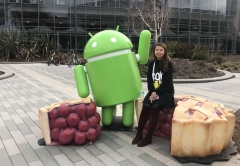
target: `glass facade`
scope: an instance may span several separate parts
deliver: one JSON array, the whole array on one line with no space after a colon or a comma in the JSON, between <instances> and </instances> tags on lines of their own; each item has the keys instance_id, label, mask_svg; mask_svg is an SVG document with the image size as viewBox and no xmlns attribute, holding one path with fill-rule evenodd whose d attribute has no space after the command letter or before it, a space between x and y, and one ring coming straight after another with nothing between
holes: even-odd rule
<instances>
[{"instance_id":1,"label":"glass facade","mask_svg":"<svg viewBox=\"0 0 240 166\"><path fill-rule=\"evenodd\" d=\"M81 52L89 38L88 32L94 34L105 29L115 29L117 25L120 25L120 31L128 36L133 42L137 41L137 37L129 27L129 19L127 19L128 12L126 8L132 5L130 0L0 0L0 29L14 30L17 31L33 32L37 34L47 33L55 37L56 41L62 46L62 49L75 49ZM201 43L205 44L211 48L220 42L229 53L240 52L240 44L237 39L235 32L231 28L232 21L238 5L239 5L239 0L167 0L173 9L173 13L170 24L170 29L163 32L161 39L163 42L170 41L175 41L193 43Z\"/></svg>"}]
</instances>

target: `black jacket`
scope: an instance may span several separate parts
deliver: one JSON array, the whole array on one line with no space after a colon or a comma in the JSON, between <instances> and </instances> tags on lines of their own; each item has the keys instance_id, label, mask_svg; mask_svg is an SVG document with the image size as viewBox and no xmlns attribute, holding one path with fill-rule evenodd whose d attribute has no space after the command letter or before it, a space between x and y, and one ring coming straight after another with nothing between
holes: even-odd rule
<instances>
[{"instance_id":1,"label":"black jacket","mask_svg":"<svg viewBox=\"0 0 240 166\"><path fill-rule=\"evenodd\" d=\"M151 101L149 99L152 93L152 92L156 92L156 93L159 97L160 98L154 101L155 102L159 103L157 104L164 106L162 107L170 108L174 106L174 93L173 78L173 74L174 70L171 60L168 65L168 69L166 72L159 69L159 62L155 60L150 62L148 68L147 78L148 90L149 91L145 97L143 102L147 103L151 103ZM160 87L159 87L156 89L154 88L153 75L152 76L154 63L155 61L155 72L157 72L161 71L162 75L162 77Z\"/></svg>"}]
</instances>

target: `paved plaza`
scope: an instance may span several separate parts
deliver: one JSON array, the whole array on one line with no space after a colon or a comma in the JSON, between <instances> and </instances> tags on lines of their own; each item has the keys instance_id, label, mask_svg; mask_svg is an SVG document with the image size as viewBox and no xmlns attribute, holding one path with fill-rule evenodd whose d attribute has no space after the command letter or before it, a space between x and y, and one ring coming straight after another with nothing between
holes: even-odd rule
<instances>
[{"instance_id":1,"label":"paved plaza","mask_svg":"<svg viewBox=\"0 0 240 166\"><path fill-rule=\"evenodd\" d=\"M171 156L169 150L169 140L165 138L154 137L152 144L146 147L140 148L130 143L135 135L135 132L115 131L103 131L98 140L91 145L77 146L38 146L38 139L42 139L42 134L39 125L38 110L42 107L50 105L51 103L79 98L75 83L73 68L66 66L49 66L43 63L34 63L32 64L0 64L0 70L9 73L15 73L15 75L6 79L0 80L0 166L59 166L105 166L103 165L112 166L166 166L199 166L203 164L191 163L180 163ZM175 83L175 94L189 94L205 98L212 101L223 104L225 107L230 108L236 111L240 108L240 73L235 73L235 78L215 82L197 83ZM212 163L213 166L240 166L240 155L234 155L229 161ZM147 83L143 82L145 94L147 93ZM118 106L119 110L122 106ZM100 112L100 107L97 111Z\"/></svg>"}]
</instances>

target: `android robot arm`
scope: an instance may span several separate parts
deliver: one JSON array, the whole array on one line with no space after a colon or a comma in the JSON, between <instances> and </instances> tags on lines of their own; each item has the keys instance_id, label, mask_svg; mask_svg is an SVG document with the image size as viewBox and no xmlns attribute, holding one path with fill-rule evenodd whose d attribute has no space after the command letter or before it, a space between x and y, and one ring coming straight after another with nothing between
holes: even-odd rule
<instances>
[{"instance_id":1,"label":"android robot arm","mask_svg":"<svg viewBox=\"0 0 240 166\"><path fill-rule=\"evenodd\" d=\"M89 93L89 88L86 74L84 68L84 66L80 65L79 65L74 68L74 72L76 83L77 88L78 92L78 95L83 98L89 97L88 96L90 92Z\"/></svg>"},{"instance_id":2,"label":"android robot arm","mask_svg":"<svg viewBox=\"0 0 240 166\"><path fill-rule=\"evenodd\" d=\"M139 43L138 50L138 54L136 54L136 58L138 59L140 60L138 60L140 64L146 64L148 60L149 52L150 48L151 34L148 30L143 30L140 34Z\"/></svg>"}]
</instances>

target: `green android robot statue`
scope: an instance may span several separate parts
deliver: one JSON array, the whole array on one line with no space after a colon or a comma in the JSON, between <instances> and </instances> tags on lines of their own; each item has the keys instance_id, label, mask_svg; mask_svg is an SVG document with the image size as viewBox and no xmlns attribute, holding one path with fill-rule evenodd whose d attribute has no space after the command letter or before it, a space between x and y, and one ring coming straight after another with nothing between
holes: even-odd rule
<instances>
[{"instance_id":1,"label":"green android robot statue","mask_svg":"<svg viewBox=\"0 0 240 166\"><path fill-rule=\"evenodd\" d=\"M112 124L115 115L116 105L121 104L123 105L122 112L122 122L125 127L128 127L132 125L134 121L134 100L138 98L142 85L139 70L137 64L137 60L141 64L145 64L148 60L150 45L151 35L149 31L143 30L140 35L138 54L131 52L133 46L128 37L118 31L118 26L116 31L112 30L104 30L94 35L90 34L91 38L87 43L84 49L84 58L87 59L86 67L79 65L74 68L76 83L79 96L83 98L88 97L89 93L90 93L89 86L90 85L94 101L98 107L102 107L102 125L108 126Z\"/></svg>"}]
</instances>

